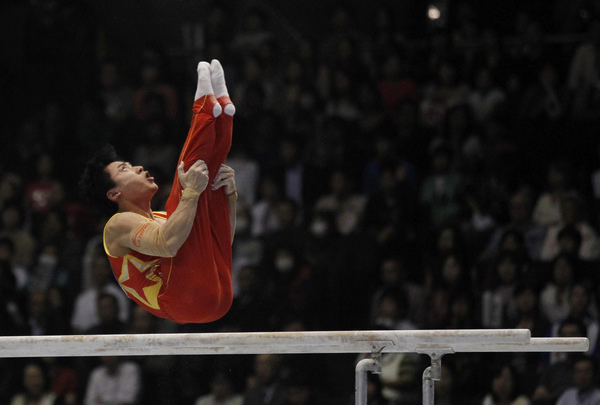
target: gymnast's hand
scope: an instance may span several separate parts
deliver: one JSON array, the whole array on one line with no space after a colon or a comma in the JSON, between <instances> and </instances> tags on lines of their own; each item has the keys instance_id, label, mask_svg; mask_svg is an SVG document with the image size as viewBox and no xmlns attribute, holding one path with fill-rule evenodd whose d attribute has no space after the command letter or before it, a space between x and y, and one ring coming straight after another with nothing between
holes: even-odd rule
<instances>
[{"instance_id":1,"label":"gymnast's hand","mask_svg":"<svg viewBox=\"0 0 600 405\"><path fill-rule=\"evenodd\" d=\"M211 186L212 190L216 190L222 187L225 187L225 194L229 196L230 195L236 192L235 175L235 171L230 167L224 164L222 164L219 169Z\"/></svg>"},{"instance_id":2,"label":"gymnast's hand","mask_svg":"<svg viewBox=\"0 0 600 405\"><path fill-rule=\"evenodd\" d=\"M208 170L207 166L204 161L198 160L189 168L187 172L184 172L184 164L182 161L178 167L178 173L179 181L183 189L191 188L197 191L198 193L202 193L206 188L208 184L209 177L208 176Z\"/></svg>"}]
</instances>

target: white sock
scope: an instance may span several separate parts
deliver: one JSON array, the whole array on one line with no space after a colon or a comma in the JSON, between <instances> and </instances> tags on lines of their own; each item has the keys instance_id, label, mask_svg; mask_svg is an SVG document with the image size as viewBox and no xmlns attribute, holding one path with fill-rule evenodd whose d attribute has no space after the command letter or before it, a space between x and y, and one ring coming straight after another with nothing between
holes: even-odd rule
<instances>
[{"instance_id":1,"label":"white sock","mask_svg":"<svg viewBox=\"0 0 600 405\"><path fill-rule=\"evenodd\" d=\"M215 96L217 99L224 96L229 97L228 91L226 85L224 71L219 61L213 58L210 65L211 69L211 76L212 86L214 91ZM225 114L232 116L235 114L235 106L231 103L225 104L224 110Z\"/></svg>"},{"instance_id":2,"label":"white sock","mask_svg":"<svg viewBox=\"0 0 600 405\"><path fill-rule=\"evenodd\" d=\"M212 85L211 79L210 64L207 62L202 61L197 65L198 78L197 87L195 95L194 101L199 99L204 96L210 94L214 95L214 91ZM217 102L213 107L213 116L218 117L221 113L223 109Z\"/></svg>"},{"instance_id":3,"label":"white sock","mask_svg":"<svg viewBox=\"0 0 600 405\"><path fill-rule=\"evenodd\" d=\"M211 81L210 66L207 62L200 62L197 67L198 79L196 92L194 101L208 94L214 94L214 93Z\"/></svg>"}]
</instances>

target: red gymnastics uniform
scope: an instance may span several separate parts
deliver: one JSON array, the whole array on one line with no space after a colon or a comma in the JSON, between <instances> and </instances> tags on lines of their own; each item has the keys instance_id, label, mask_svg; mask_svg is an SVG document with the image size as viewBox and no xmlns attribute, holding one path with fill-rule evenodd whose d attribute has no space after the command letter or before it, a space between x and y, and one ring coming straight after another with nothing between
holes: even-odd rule
<instances>
[{"instance_id":1,"label":"red gymnastics uniform","mask_svg":"<svg viewBox=\"0 0 600 405\"><path fill-rule=\"evenodd\" d=\"M225 160L231 146L233 117L223 113L216 119L211 113L216 100L211 94L195 100L191 125L179 160L184 162L185 171L197 160L202 160L207 164L209 172L209 185L199 196L198 206L190 234L175 256L171 258L151 256L132 251L122 257L111 256L104 241L105 249L118 283L130 298L156 316L180 323L205 323L220 319L229 309L233 298L231 275L232 256L231 245L231 232L228 199L223 189L212 190L210 186L221 165ZM182 189L176 172L171 192L166 204L166 213L154 213L157 217L166 218L177 208L182 194Z\"/></svg>"}]
</instances>

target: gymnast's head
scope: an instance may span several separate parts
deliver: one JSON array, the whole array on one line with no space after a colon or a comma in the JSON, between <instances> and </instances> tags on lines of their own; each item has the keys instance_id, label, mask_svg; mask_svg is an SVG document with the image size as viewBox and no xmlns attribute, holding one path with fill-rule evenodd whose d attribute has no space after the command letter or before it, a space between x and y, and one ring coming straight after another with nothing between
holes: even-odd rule
<instances>
[{"instance_id":1,"label":"gymnast's head","mask_svg":"<svg viewBox=\"0 0 600 405\"><path fill-rule=\"evenodd\" d=\"M87 202L105 215L111 216L121 209L124 204L141 200L150 200L158 189L153 177L140 166L133 166L119 157L112 145L106 145L95 153L91 159L86 163L79 185L81 195Z\"/></svg>"}]
</instances>

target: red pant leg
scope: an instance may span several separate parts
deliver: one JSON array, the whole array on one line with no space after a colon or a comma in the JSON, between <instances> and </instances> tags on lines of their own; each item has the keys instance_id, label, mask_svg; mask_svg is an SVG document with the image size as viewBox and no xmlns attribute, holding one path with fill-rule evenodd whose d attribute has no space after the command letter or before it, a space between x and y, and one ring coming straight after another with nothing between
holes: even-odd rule
<instances>
[{"instance_id":1,"label":"red pant leg","mask_svg":"<svg viewBox=\"0 0 600 405\"><path fill-rule=\"evenodd\" d=\"M198 159L204 160L209 167L209 185L199 198L198 207L192 228L189 236L173 259L172 269L162 269L164 281L167 285L164 294L159 297L161 306L171 319L180 323L197 323L213 321L223 316L230 307L232 298L231 285L231 248L229 244L229 260L225 260L221 238L214 235L225 235L218 225L212 225L213 219L222 224L222 209L214 209L211 194L217 194L210 189L210 183L216 173L215 146L216 126L215 119L212 115L212 106L216 101L212 95L198 99L194 104L194 112L190 129L180 157L184 163L186 170ZM181 187L176 174L171 193L166 206L168 216L174 211L180 201ZM229 222L228 212L225 219ZM227 224L227 233L231 232Z\"/></svg>"},{"instance_id":2,"label":"red pant leg","mask_svg":"<svg viewBox=\"0 0 600 405\"><path fill-rule=\"evenodd\" d=\"M219 273L222 285L231 285L231 269L232 265L231 232L228 199L223 188L214 191L210 190L208 197L209 210L211 217L211 228L213 239L215 259L218 264L218 269L228 269ZM226 162L225 161L231 146L232 140L233 117L222 113L216 120L216 136L213 156L215 160L215 175L220 165Z\"/></svg>"}]
</instances>

